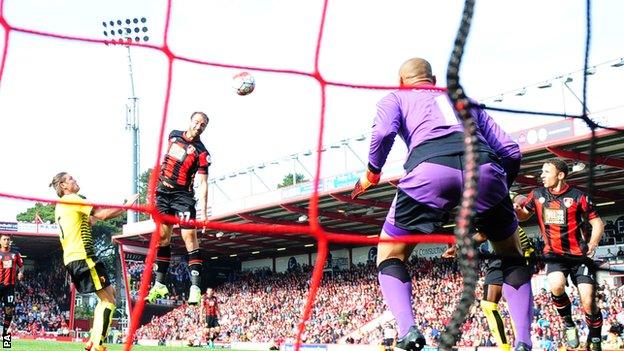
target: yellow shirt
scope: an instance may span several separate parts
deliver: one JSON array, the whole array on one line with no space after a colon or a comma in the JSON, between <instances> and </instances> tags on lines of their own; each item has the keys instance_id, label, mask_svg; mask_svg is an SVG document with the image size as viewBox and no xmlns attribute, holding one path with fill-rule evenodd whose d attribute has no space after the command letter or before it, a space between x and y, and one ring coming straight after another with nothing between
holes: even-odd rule
<instances>
[{"instance_id":1,"label":"yellow shirt","mask_svg":"<svg viewBox=\"0 0 624 351\"><path fill-rule=\"evenodd\" d=\"M92 206L88 205L83 197L77 194L69 194L62 197L60 201L72 203L68 204L58 203L55 208L55 218L60 230L60 240L63 250L64 265L66 265L70 262L90 258L95 258L95 254L91 232L90 215L92 210Z\"/></svg>"}]
</instances>

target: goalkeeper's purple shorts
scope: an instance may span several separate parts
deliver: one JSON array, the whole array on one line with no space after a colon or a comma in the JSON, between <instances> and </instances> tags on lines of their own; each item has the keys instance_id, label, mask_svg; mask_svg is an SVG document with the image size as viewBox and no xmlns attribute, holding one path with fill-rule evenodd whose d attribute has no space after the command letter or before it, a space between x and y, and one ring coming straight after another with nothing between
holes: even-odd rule
<instances>
[{"instance_id":1,"label":"goalkeeper's purple shorts","mask_svg":"<svg viewBox=\"0 0 624 351\"><path fill-rule=\"evenodd\" d=\"M459 205L463 189L463 160L461 155L435 157L419 164L410 172L400 179L397 192L386 218L383 228L385 232L392 236L400 236L410 234L423 234L434 233L449 221L450 212ZM484 234L492 241L498 241L506 239L515 233L518 224L508 192L506 181L506 173L497 162L487 162L479 166L478 194L474 209L476 213L475 222L475 229Z\"/></svg>"}]
</instances>

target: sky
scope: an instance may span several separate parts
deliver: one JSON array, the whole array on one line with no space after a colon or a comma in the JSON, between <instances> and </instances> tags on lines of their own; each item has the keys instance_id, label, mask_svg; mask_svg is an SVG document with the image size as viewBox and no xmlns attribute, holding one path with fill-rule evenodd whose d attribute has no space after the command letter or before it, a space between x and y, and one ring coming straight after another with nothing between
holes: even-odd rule
<instances>
[{"instance_id":1,"label":"sky","mask_svg":"<svg viewBox=\"0 0 624 351\"><path fill-rule=\"evenodd\" d=\"M125 126L125 107L131 94L127 48L51 38L11 31L5 70L0 85L1 163L0 192L39 198L56 199L48 185L55 174L64 170L74 175L90 202L119 204L131 191L131 137ZM307 150L316 150L320 119L321 88L317 81L307 76L247 70L256 78L256 90L249 96L236 96L231 86L232 76L242 70L174 61L171 97L165 126L165 138L171 129L186 129L192 111L205 111L211 120L201 139L212 154L211 178L220 180L219 190L212 186L211 201L220 201L273 189L293 167L309 179L316 167L314 154L305 156ZM585 36L585 0L513 1L479 0L459 76L468 95L495 106L580 114L581 106L572 93L580 96ZM319 72L326 81L368 85L396 86L399 65L411 56L429 59L440 85L445 85L445 74L463 5L462 1L366 0L330 0L319 55ZM323 4L320 0L173 0L167 45L176 55L221 64L312 72ZM102 21L146 17L150 45L163 45L167 1L147 0L86 1L82 0L4 0L3 16L11 26L76 37L104 39ZM364 168L359 159L366 161L369 135L377 101L389 91L328 87L325 126L322 177ZM624 1L602 0L593 3L590 65L597 65L595 74L589 77L588 106L591 112L611 126L618 125L624 111L621 95L624 68L609 65L624 56L623 23ZM153 166L162 157L158 149L167 79L167 58L161 51L133 46L130 51L140 120L141 171ZM543 117L491 113L509 132L554 121ZM15 221L15 215L32 206L32 202L0 198L0 221ZM391 158L402 158L406 148L397 142ZM568 91L557 77L574 77ZM351 149L330 147L349 138ZM263 164L256 177L242 171ZM535 88L542 81L554 82L551 89ZM0 27L0 47L5 47L4 32ZM286 158L299 153L301 164ZM515 92L526 87L527 94L516 97ZM493 102L493 98L503 94L503 102Z\"/></svg>"}]
</instances>

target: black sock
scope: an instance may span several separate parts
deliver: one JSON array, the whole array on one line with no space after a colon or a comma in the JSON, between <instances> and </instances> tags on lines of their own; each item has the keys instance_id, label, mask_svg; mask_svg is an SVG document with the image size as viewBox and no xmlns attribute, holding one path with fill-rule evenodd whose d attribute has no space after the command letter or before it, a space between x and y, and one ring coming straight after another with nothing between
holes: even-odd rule
<instances>
[{"instance_id":1,"label":"black sock","mask_svg":"<svg viewBox=\"0 0 624 351\"><path fill-rule=\"evenodd\" d=\"M562 295L557 296L551 293L551 299L556 309L559 314L563 319L566 327L571 327L575 326L575 325L572 319L571 312L571 303L567 293L564 292Z\"/></svg>"},{"instance_id":2,"label":"black sock","mask_svg":"<svg viewBox=\"0 0 624 351\"><path fill-rule=\"evenodd\" d=\"M157 266L156 273L156 281L164 285L166 281L166 277L170 263L171 257L171 249L169 245L165 246L159 246L157 250L156 265Z\"/></svg>"},{"instance_id":3,"label":"black sock","mask_svg":"<svg viewBox=\"0 0 624 351\"><path fill-rule=\"evenodd\" d=\"M203 263L199 249L192 250L188 254L189 258L189 262L190 278L191 284L200 287L201 281L201 274Z\"/></svg>"},{"instance_id":4,"label":"black sock","mask_svg":"<svg viewBox=\"0 0 624 351\"><path fill-rule=\"evenodd\" d=\"M588 339L588 343L593 338L601 338L601 331L603 323L602 315L599 311L598 313L591 315L585 313L585 320L589 330Z\"/></svg>"},{"instance_id":5,"label":"black sock","mask_svg":"<svg viewBox=\"0 0 624 351\"><path fill-rule=\"evenodd\" d=\"M3 335L8 335L9 329L12 321L13 315L13 307L5 307L4 310L3 332Z\"/></svg>"}]
</instances>

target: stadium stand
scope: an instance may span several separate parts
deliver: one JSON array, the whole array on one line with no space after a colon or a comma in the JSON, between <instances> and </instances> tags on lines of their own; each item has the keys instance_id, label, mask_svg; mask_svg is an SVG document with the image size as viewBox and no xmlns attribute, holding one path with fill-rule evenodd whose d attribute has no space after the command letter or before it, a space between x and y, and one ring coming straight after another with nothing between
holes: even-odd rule
<instances>
[{"instance_id":1,"label":"stadium stand","mask_svg":"<svg viewBox=\"0 0 624 351\"><path fill-rule=\"evenodd\" d=\"M70 292L66 274L61 264L61 260L57 257L35 264L34 269L27 272L24 280L16 285L16 311L13 322L12 330L33 335L43 335L47 333L69 334L68 326L70 306Z\"/></svg>"},{"instance_id":2,"label":"stadium stand","mask_svg":"<svg viewBox=\"0 0 624 351\"><path fill-rule=\"evenodd\" d=\"M307 265L302 268L283 273L273 273L266 271L243 273L233 282L222 285L217 290L222 315L220 319L223 331L218 340L225 343L239 341L288 343L293 341L310 280L311 270ZM370 265L361 265L348 270L325 274L312 315L307 325L304 343L336 343L381 344L383 337L383 324L365 334L358 329L368 322L377 318L386 310L381 299L374 267ZM461 278L455 261L439 259L414 259L410 265L410 272L418 277L414 297L414 311L421 330L425 331L428 345L438 345L440 334L454 311L457 295L461 289ZM139 329L138 338L157 339L163 344L169 340L180 340L186 342L201 331L197 324L197 312L195 307L183 304L170 312L153 320ZM535 307L532 327L536 345L551 345L556 348L562 342L560 319L550 302L547 291L540 288L535 297ZM624 312L621 307L624 300L624 288L602 284L598 296L605 321L604 336L613 328L617 329L624 320ZM488 331L485 317L476 303L470 308L471 314L463 328L463 335L457 346L494 346L494 340ZM587 330L576 292L574 288L571 293L573 300L574 318L578 323L582 336L586 335ZM502 311L508 330L512 330L504 301ZM479 287L476 296L483 296Z\"/></svg>"}]
</instances>

